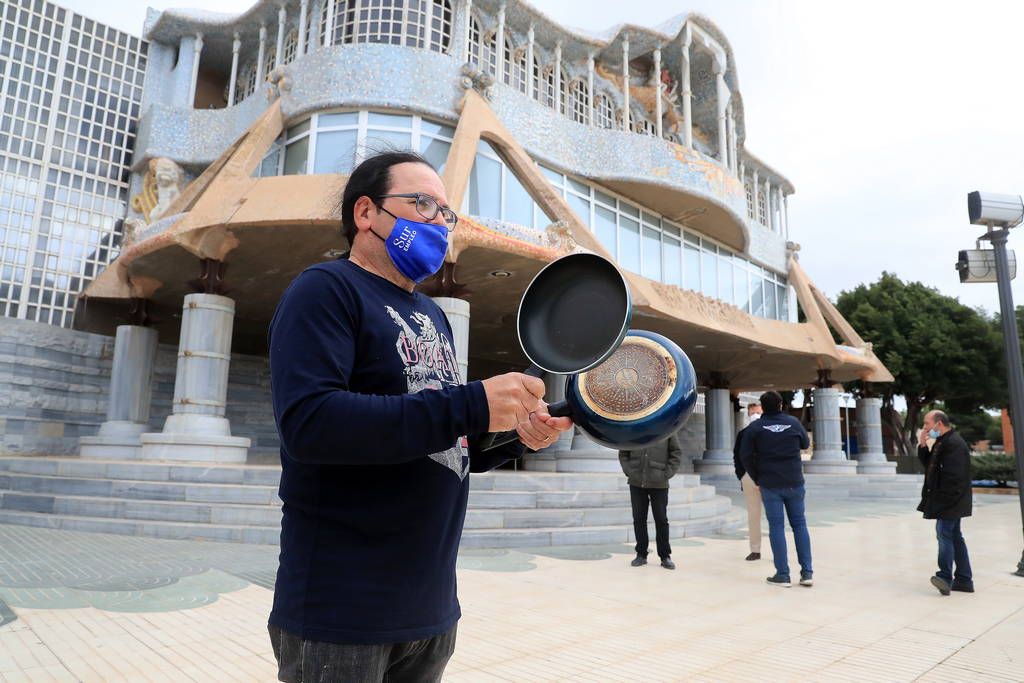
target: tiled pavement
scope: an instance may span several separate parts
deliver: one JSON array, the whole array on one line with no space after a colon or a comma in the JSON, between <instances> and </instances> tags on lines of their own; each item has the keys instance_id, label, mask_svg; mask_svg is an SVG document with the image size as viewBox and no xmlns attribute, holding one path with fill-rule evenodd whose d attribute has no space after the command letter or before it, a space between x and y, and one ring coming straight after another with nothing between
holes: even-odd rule
<instances>
[{"instance_id":1,"label":"tiled pavement","mask_svg":"<svg viewBox=\"0 0 1024 683\"><path fill-rule=\"evenodd\" d=\"M1021 548L1019 509L1015 497L981 496L965 526L979 592L940 597L926 581L933 569L935 543L932 527L900 503L816 503L809 511L816 572L814 588L781 590L764 584L771 562L745 563L746 543L738 536L676 541L677 571L629 567L630 547L557 548L532 551L465 551L460 557L460 593L464 611L457 650L445 677L452 681L632 680L759 681L911 681L1024 681L1024 579L1010 575ZM0 680L10 681L273 681L275 669L265 628L276 561L276 547L174 541L0 526Z\"/></svg>"}]
</instances>

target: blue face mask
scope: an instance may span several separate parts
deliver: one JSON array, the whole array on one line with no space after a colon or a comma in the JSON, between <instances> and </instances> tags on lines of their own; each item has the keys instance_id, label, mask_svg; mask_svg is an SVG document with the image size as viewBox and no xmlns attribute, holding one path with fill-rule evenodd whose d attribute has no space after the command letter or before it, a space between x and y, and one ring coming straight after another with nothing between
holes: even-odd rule
<instances>
[{"instance_id":1,"label":"blue face mask","mask_svg":"<svg viewBox=\"0 0 1024 683\"><path fill-rule=\"evenodd\" d=\"M928 433L929 437L933 439L937 439L941 434L938 430L934 429L930 429Z\"/></svg>"},{"instance_id":2,"label":"blue face mask","mask_svg":"<svg viewBox=\"0 0 1024 683\"><path fill-rule=\"evenodd\" d=\"M395 217L395 224L388 238L384 240L371 229L375 236L384 241L387 254L399 272L412 281L420 283L438 271L443 264L448 244L448 231L446 226ZM385 212L392 216L391 212L381 208Z\"/></svg>"}]
</instances>

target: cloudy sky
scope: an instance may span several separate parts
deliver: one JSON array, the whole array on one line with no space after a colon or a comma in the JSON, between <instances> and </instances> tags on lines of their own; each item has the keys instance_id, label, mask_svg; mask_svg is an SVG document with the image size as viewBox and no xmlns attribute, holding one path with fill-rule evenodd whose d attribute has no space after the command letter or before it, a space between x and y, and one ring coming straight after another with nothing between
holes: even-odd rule
<instances>
[{"instance_id":1,"label":"cloudy sky","mask_svg":"<svg viewBox=\"0 0 1024 683\"><path fill-rule=\"evenodd\" d=\"M921 281L968 304L996 311L998 302L995 284L960 285L953 267L958 249L972 248L981 230L967 225L966 194L973 190L1024 194L1024 78L1020 42L1024 4L985 0L963 3L915 0L841 2L813 0L649 0L627 3L616 0L535 0L534 4L562 24L598 31L623 21L652 27L681 12L699 12L721 26L735 53L746 118L746 146L750 151L789 177L798 192L790 198L791 238L802 245L801 262L812 278L831 297L890 270L905 279ZM141 31L146 5L135 0L57 0L71 9L137 34ZM208 10L235 12L251 6L251 0L152 0L156 8L203 5ZM1024 253L1024 226L1012 236L1009 244ZM1014 301L1024 305L1024 273L1014 286Z\"/></svg>"}]
</instances>

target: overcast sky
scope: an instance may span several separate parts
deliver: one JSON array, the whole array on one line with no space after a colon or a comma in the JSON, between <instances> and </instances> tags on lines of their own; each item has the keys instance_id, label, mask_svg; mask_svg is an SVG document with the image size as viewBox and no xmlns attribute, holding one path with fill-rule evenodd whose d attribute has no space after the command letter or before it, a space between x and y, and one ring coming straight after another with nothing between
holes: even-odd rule
<instances>
[{"instance_id":1,"label":"overcast sky","mask_svg":"<svg viewBox=\"0 0 1024 683\"><path fill-rule=\"evenodd\" d=\"M623 21L653 27L681 12L699 12L718 24L733 47L745 112L747 149L788 177L797 189L790 201L790 238L802 245L801 262L810 276L830 297L889 271L909 280L919 280L970 305L998 310L995 284L960 285L953 267L958 249L972 248L980 230L967 224L966 194L973 190L1024 194L1024 76L1020 46L1024 3L981 0L964 3L901 0L845 2L813 0L649 0L627 3L616 0L535 0L534 5L562 24L598 31ZM61 0L61 5L140 35L146 6L136 0ZM154 8L202 5L207 10L237 12L254 4L249 0L152 0ZM1024 273L1014 284L1014 302L1024 305ZM1024 253L1024 226L1011 236L1010 245Z\"/></svg>"}]
</instances>

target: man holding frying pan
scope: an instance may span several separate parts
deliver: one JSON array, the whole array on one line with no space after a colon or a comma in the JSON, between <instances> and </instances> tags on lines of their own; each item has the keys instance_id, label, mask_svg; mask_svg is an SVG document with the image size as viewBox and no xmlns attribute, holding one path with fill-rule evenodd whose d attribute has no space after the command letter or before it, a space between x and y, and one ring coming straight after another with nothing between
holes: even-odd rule
<instances>
[{"instance_id":1,"label":"man holding frying pan","mask_svg":"<svg viewBox=\"0 0 1024 683\"><path fill-rule=\"evenodd\" d=\"M391 152L370 157L353 170L342 197L342 225L351 247L349 258L311 266L296 278L282 297L270 327L270 356L273 404L281 442L283 511L280 562L269 629L281 681L437 681L453 651L460 610L456 594L455 563L467 505L469 473L486 471L530 449L542 450L573 424L570 418L548 415L542 379L513 372L464 385L456 359L449 322L438 306L414 286L440 269L457 217L448 205L443 182L429 163L413 153ZM519 441L486 451L479 447L485 433L515 430Z\"/></svg>"}]
</instances>

